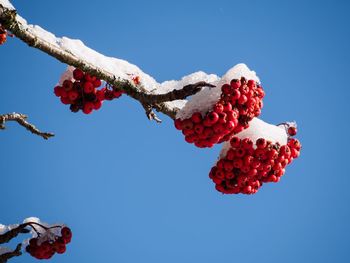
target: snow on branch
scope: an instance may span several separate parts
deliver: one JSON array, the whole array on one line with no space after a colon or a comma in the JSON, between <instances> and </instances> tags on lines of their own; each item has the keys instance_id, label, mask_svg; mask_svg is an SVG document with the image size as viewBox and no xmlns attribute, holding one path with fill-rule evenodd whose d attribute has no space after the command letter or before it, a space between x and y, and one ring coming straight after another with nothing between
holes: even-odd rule
<instances>
[{"instance_id":1,"label":"snow on branch","mask_svg":"<svg viewBox=\"0 0 350 263\"><path fill-rule=\"evenodd\" d=\"M158 119L152 110L154 109L165 114L174 119L177 111L183 107L186 103L185 98L195 94L201 90L201 87L207 86L212 87L213 85L207 82L217 82L218 78L215 74L208 75L203 72L198 72L185 77L179 81L167 81L163 83L159 83L149 75L145 73L138 67L124 60L105 56L87 47L79 40L75 40L64 37L60 38L36 25L31 25L24 19L18 15L15 9L8 0L0 0L0 23L17 37L29 45L42 51L66 64L71 65L99 78L125 91L126 94L140 102L145 109L148 117L156 120ZM139 80L138 84L134 82L136 76Z\"/></svg>"},{"instance_id":2,"label":"snow on branch","mask_svg":"<svg viewBox=\"0 0 350 263\"><path fill-rule=\"evenodd\" d=\"M22 250L21 252L22 246L22 244L18 244L16 247L16 249L12 251L10 250L5 251L7 252L1 253L0 254L0 263L5 263L10 259L14 257L21 256L22 254Z\"/></svg>"},{"instance_id":3,"label":"snow on branch","mask_svg":"<svg viewBox=\"0 0 350 263\"><path fill-rule=\"evenodd\" d=\"M4 114L0 115L0 129L5 129L5 123L8 121L15 121L19 124L24 127L32 133L42 137L42 138L47 139L54 136L54 134L45 132L42 132L39 130L32 124L27 121L27 116L23 114L19 113L7 113L9 114ZM0 242L1 244L1 239Z\"/></svg>"}]
</instances>

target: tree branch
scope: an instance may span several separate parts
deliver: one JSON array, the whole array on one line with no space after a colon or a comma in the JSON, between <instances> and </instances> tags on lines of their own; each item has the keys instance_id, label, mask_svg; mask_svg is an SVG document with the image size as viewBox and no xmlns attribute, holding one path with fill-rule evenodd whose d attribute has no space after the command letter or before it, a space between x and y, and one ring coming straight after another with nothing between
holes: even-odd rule
<instances>
[{"instance_id":1,"label":"tree branch","mask_svg":"<svg viewBox=\"0 0 350 263\"><path fill-rule=\"evenodd\" d=\"M24 127L32 133L42 137L42 138L47 139L53 136L54 136L54 134L45 132L42 132L39 130L32 124L26 121L27 117L26 115L19 113L10 113L6 114L0 115L0 129L5 129L5 125L6 121L15 121L19 124Z\"/></svg>"},{"instance_id":2,"label":"tree branch","mask_svg":"<svg viewBox=\"0 0 350 263\"><path fill-rule=\"evenodd\" d=\"M155 94L150 91L152 87L145 87L142 83L133 85L129 78L125 78L125 74L121 76L116 75L97 65L79 53L78 54L68 47L64 45L64 41L73 41L66 38L57 38L50 33L40 28L40 34L37 27L27 24L25 20L18 16L16 10L9 6L8 0L0 0L0 22L4 27L30 46L40 50L66 64L71 65L99 78L121 89L129 96L139 101L144 108L149 119L159 120L152 111L153 108L165 114L174 119L176 114L179 109L170 105L166 102L177 100L182 100L189 96L193 95L206 86L213 87L213 85L202 81L197 83L188 85L179 90L175 89L165 94ZM125 61L118 60L118 65L125 66L138 72L147 79L154 80L135 66ZM102 57L102 55L84 46L83 47L89 52ZM103 57L110 62L112 59L117 60L118 59ZM127 73L126 75L131 75Z\"/></svg>"},{"instance_id":3,"label":"tree branch","mask_svg":"<svg viewBox=\"0 0 350 263\"><path fill-rule=\"evenodd\" d=\"M25 224L21 224L14 228L8 231L3 234L0 234L0 244L3 244L8 242L19 235L21 233L28 233L27 229L25 228L29 225L26 223Z\"/></svg>"},{"instance_id":4,"label":"tree branch","mask_svg":"<svg viewBox=\"0 0 350 263\"><path fill-rule=\"evenodd\" d=\"M8 259L18 256L21 256L22 254L21 250L22 246L22 244L18 244L15 250L0 255L0 263L6 263Z\"/></svg>"}]
</instances>

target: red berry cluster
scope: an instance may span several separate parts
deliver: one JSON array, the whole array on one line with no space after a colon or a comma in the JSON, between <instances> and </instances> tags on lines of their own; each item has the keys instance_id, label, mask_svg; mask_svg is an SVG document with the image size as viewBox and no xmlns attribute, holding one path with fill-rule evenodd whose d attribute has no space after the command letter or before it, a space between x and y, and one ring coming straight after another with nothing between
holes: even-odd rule
<instances>
[{"instance_id":1,"label":"red berry cluster","mask_svg":"<svg viewBox=\"0 0 350 263\"><path fill-rule=\"evenodd\" d=\"M292 162L292 160L298 157L301 149L301 143L296 139L289 139L287 145L281 145L267 141L263 138L258 139L255 144L256 148L254 149L252 140L248 138L242 139L234 136L230 141L230 148L227 152L225 157L219 160L215 166L211 170L209 176L216 185L216 189L225 194L236 194L240 193L247 194L252 194L256 193L263 183L272 182L278 182L285 171L285 167Z\"/></svg>"},{"instance_id":2,"label":"red berry cluster","mask_svg":"<svg viewBox=\"0 0 350 263\"><path fill-rule=\"evenodd\" d=\"M6 42L7 38L7 32L0 24L0 45L4 44Z\"/></svg>"},{"instance_id":3,"label":"red berry cluster","mask_svg":"<svg viewBox=\"0 0 350 263\"><path fill-rule=\"evenodd\" d=\"M39 244L38 239L39 238L34 238L30 239L29 244L26 248L26 251L32 256L38 259L50 259L55 253L62 254L66 251L66 244L71 243L72 233L69 227L63 227L61 230L61 236L57 236L54 240L50 240L52 241L47 240Z\"/></svg>"},{"instance_id":4,"label":"red berry cluster","mask_svg":"<svg viewBox=\"0 0 350 263\"><path fill-rule=\"evenodd\" d=\"M67 105L70 104L70 110L73 112L77 112L81 110L86 114L90 114L94 110L100 109L104 100L112 100L118 98L122 95L123 91L108 85L100 90L96 89L102 85L101 80L97 78L86 73L79 69L74 69L73 74L74 80L72 81L67 79L63 81L63 86L57 86L54 88L54 92L57 97L60 97L62 103Z\"/></svg>"},{"instance_id":5,"label":"red berry cluster","mask_svg":"<svg viewBox=\"0 0 350 263\"><path fill-rule=\"evenodd\" d=\"M196 112L189 118L182 120L178 118L175 121L175 125L176 129L181 130L185 136L185 140L189 143L194 143L198 148L212 147L214 144L229 140L232 136L249 127L249 122L255 117L259 116L263 105L262 100L265 94L262 87L253 80L247 80L243 77L239 80L235 79L231 80L230 84L224 84L221 88L221 99L213 106L212 110L208 112L203 116L200 112Z\"/></svg>"}]
</instances>

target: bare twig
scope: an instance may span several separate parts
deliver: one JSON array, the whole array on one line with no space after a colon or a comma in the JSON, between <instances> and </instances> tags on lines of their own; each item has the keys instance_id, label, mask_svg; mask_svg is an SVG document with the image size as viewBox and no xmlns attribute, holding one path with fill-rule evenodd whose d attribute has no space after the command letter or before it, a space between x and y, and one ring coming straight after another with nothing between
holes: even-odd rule
<instances>
[{"instance_id":1,"label":"bare twig","mask_svg":"<svg viewBox=\"0 0 350 263\"><path fill-rule=\"evenodd\" d=\"M0 255L0 263L6 263L8 259L18 256L22 255L21 248L22 248L22 244L18 244L16 247L16 249L10 252L5 253Z\"/></svg>"},{"instance_id":2,"label":"bare twig","mask_svg":"<svg viewBox=\"0 0 350 263\"><path fill-rule=\"evenodd\" d=\"M154 120L158 123L161 123L162 121L162 120L158 118L158 117L154 112L152 106L152 105L144 103L142 103L142 105L144 108L146 115L149 120Z\"/></svg>"},{"instance_id":3,"label":"bare twig","mask_svg":"<svg viewBox=\"0 0 350 263\"><path fill-rule=\"evenodd\" d=\"M50 43L41 36L28 29L29 27L23 19L19 19L16 11L1 4L1 0L0 0L0 22L3 26L3 27L12 32L15 36L31 46L40 50L66 64L71 65L99 78L104 80L112 85L116 86L124 91L129 96L139 101L144 108L149 119L160 121L152 110L153 108L165 114L174 119L178 109L170 106L164 102L176 100L181 100L198 92L203 86L212 86L212 85L204 82L200 82L186 86L179 90L174 90L164 94L154 94L141 87L143 85L134 85L127 80L123 80L119 78L112 73L104 69L90 63L79 57L68 50L64 49L57 45ZM57 38L57 42L59 42L60 38Z\"/></svg>"},{"instance_id":4,"label":"bare twig","mask_svg":"<svg viewBox=\"0 0 350 263\"><path fill-rule=\"evenodd\" d=\"M45 132L42 132L39 130L32 124L27 121L26 122L27 117L26 115L19 113L7 113L9 114L4 114L0 115L0 129L5 129L5 125L6 121L15 121L19 124L24 127L32 133L42 137L42 138L47 139L53 136L54 136L54 134Z\"/></svg>"}]
</instances>

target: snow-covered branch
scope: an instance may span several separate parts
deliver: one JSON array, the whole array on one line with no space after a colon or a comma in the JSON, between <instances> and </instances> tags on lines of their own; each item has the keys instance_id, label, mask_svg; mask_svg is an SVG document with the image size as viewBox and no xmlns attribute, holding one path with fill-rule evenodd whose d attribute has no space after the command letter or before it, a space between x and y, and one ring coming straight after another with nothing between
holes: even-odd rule
<instances>
[{"instance_id":1,"label":"snow-covered branch","mask_svg":"<svg viewBox=\"0 0 350 263\"><path fill-rule=\"evenodd\" d=\"M23 18L18 15L15 9L8 0L0 0L0 22L4 27L30 46L40 50L66 64L71 65L99 78L104 80L110 84L118 87L131 97L139 101L146 110L148 117L151 118L156 115L151 111L154 109L163 113L174 119L177 111L186 103L185 98L194 94L201 90L201 87L208 86L213 86L208 81L218 80L216 75L208 75L202 72L188 76L187 79L180 81L168 81L160 84L150 76L134 65L124 60L105 56L87 47L79 40L74 40L64 37L60 38L36 25L30 25ZM139 80L137 84L133 81L136 76Z\"/></svg>"},{"instance_id":2,"label":"snow-covered branch","mask_svg":"<svg viewBox=\"0 0 350 263\"><path fill-rule=\"evenodd\" d=\"M27 116L23 114L19 113L7 113L9 114L4 114L0 115L0 129L5 129L5 123L8 121L15 121L19 124L24 127L32 133L42 137L42 138L47 139L55 135L53 133L43 132L42 132L39 130L32 124L27 121Z\"/></svg>"},{"instance_id":3,"label":"snow-covered branch","mask_svg":"<svg viewBox=\"0 0 350 263\"><path fill-rule=\"evenodd\" d=\"M16 249L12 251L10 250L4 253L1 253L0 256L0 263L5 263L10 259L14 257L21 256L22 254L22 250L21 252L22 246L22 244L18 244L16 247Z\"/></svg>"}]
</instances>

